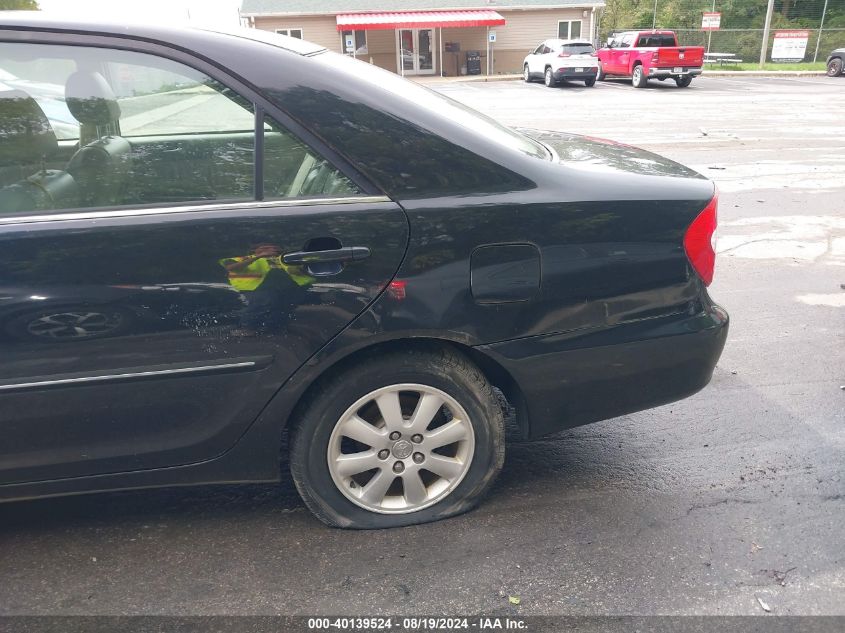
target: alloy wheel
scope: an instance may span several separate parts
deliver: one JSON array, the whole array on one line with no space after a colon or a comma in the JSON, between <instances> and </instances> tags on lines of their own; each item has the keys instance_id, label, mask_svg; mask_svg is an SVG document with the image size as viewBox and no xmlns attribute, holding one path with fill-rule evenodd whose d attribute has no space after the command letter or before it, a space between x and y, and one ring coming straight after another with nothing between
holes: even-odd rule
<instances>
[{"instance_id":1,"label":"alloy wheel","mask_svg":"<svg viewBox=\"0 0 845 633\"><path fill-rule=\"evenodd\" d=\"M119 313L108 313L81 311L70 311L61 313L45 314L29 322L26 330L32 335L40 338L57 339L78 339L104 335L113 331L122 325L123 320Z\"/></svg>"},{"instance_id":2,"label":"alloy wheel","mask_svg":"<svg viewBox=\"0 0 845 633\"><path fill-rule=\"evenodd\" d=\"M327 456L329 470L333 481L342 494L358 506L377 513L402 514L414 512L433 505L447 496L460 484L469 469L474 452L475 436L469 416L456 400L441 390L421 384L396 384L377 389L361 398L345 411L336 424L329 441Z\"/></svg>"}]
</instances>

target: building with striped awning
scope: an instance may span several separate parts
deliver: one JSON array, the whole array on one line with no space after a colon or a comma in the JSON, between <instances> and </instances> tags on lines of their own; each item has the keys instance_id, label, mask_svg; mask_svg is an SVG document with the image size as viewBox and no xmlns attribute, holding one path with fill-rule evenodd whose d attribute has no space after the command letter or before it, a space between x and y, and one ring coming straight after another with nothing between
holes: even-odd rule
<instances>
[{"instance_id":1,"label":"building with striped awning","mask_svg":"<svg viewBox=\"0 0 845 633\"><path fill-rule=\"evenodd\" d=\"M602 0L257 0L242 0L241 15L246 25L304 39L404 75L437 75L496 74L521 72L524 56L542 41L549 38L578 39L596 43L598 12L606 4Z\"/></svg>"}]
</instances>

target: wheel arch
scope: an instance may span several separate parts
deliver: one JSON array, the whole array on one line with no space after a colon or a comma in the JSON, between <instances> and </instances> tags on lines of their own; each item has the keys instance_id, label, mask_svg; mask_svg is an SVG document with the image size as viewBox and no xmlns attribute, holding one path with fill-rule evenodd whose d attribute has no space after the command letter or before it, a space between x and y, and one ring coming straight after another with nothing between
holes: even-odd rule
<instances>
[{"instance_id":1,"label":"wheel arch","mask_svg":"<svg viewBox=\"0 0 845 633\"><path fill-rule=\"evenodd\" d=\"M336 358L317 374L309 377L309 382L299 393L284 419L282 432L286 436L299 416L315 393L319 392L322 384L339 374L348 370L371 355L413 350L417 351L438 350L447 347L464 355L479 368L491 385L500 391L506 400L508 406L514 410L516 421L521 437L528 437L530 428L526 401L523 391L509 371L493 358L479 349L458 341L431 336L422 337L414 336L373 342Z\"/></svg>"}]
</instances>

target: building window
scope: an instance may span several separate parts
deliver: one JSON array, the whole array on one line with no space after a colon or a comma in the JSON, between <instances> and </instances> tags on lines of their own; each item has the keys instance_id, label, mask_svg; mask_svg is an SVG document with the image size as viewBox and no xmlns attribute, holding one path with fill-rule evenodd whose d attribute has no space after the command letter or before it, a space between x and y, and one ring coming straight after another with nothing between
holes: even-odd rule
<instances>
[{"instance_id":1,"label":"building window","mask_svg":"<svg viewBox=\"0 0 845 633\"><path fill-rule=\"evenodd\" d=\"M275 33L293 37L299 39L303 39L303 30L300 28L292 28L288 29L276 29Z\"/></svg>"},{"instance_id":2,"label":"building window","mask_svg":"<svg viewBox=\"0 0 845 633\"><path fill-rule=\"evenodd\" d=\"M353 54L357 55L368 54L366 31L362 30L357 30L355 31L343 31L341 36L342 42L342 48L343 52L349 55Z\"/></svg>"},{"instance_id":3,"label":"building window","mask_svg":"<svg viewBox=\"0 0 845 633\"><path fill-rule=\"evenodd\" d=\"M582 20L574 20L570 21L558 21L558 38L566 40L577 39L581 39L581 34Z\"/></svg>"}]
</instances>

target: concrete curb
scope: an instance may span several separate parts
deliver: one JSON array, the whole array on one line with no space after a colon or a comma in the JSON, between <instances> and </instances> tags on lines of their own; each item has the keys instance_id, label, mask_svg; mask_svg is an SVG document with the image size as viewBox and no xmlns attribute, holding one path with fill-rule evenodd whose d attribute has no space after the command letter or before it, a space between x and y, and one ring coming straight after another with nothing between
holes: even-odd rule
<instances>
[{"instance_id":1,"label":"concrete curb","mask_svg":"<svg viewBox=\"0 0 845 633\"><path fill-rule=\"evenodd\" d=\"M701 77L789 77L826 76L825 70L813 71L772 71L762 70L738 71L716 70L705 70ZM429 84L463 82L489 82L521 80L522 74L504 74L488 77L483 75L451 77L427 76L415 76L407 78L420 83ZM616 81L622 81L625 79L620 77Z\"/></svg>"}]
</instances>

